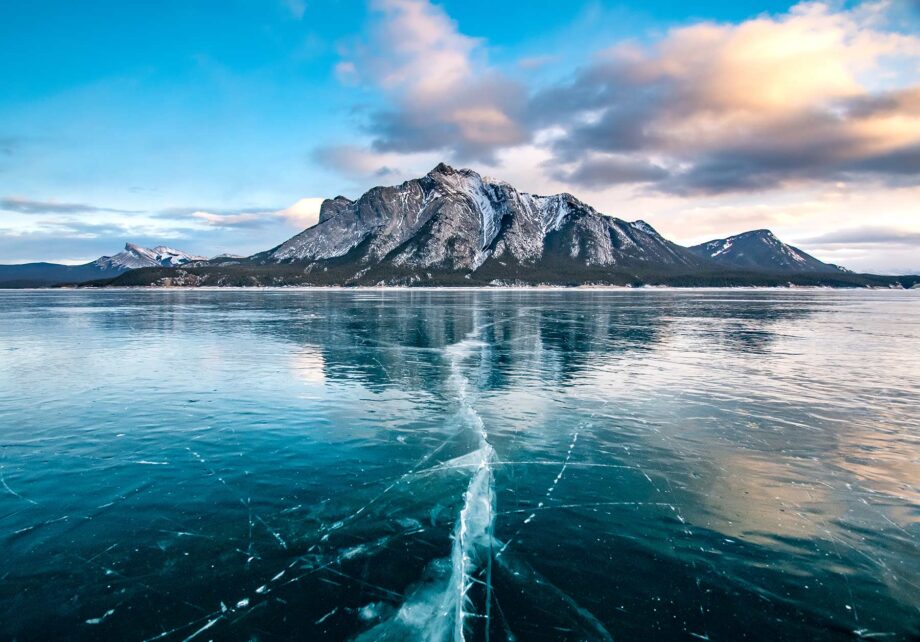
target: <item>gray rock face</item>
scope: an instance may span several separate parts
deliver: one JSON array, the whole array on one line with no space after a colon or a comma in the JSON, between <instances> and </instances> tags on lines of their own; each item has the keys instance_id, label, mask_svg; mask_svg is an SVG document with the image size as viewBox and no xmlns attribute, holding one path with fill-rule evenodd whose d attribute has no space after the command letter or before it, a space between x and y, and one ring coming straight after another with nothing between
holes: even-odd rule
<instances>
[{"instance_id":1,"label":"gray rock face","mask_svg":"<svg viewBox=\"0 0 920 642\"><path fill-rule=\"evenodd\" d=\"M782 242L770 230L762 229L747 232L722 239L718 239L688 248L700 257L707 258L723 265L744 269L778 272L847 272L844 268L823 262L797 248Z\"/></svg>"},{"instance_id":2,"label":"gray rock face","mask_svg":"<svg viewBox=\"0 0 920 642\"><path fill-rule=\"evenodd\" d=\"M507 183L489 180L469 169L455 169L441 163L425 176L396 186L373 188L354 202L342 196L323 202L318 223L279 246L252 258L259 262L311 262L347 257L355 262L355 273L383 265L402 270L434 270L473 273L490 260L526 266L563 261L588 266L645 265L694 266L701 262L693 253L662 238L650 225L640 221L632 223L605 216L570 195L540 196L519 192Z\"/></svg>"}]
</instances>

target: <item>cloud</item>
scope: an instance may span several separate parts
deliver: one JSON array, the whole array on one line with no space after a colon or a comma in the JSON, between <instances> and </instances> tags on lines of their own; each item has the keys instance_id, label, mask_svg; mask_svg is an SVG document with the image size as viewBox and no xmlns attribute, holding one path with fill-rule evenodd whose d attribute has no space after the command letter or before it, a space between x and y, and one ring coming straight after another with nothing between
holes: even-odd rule
<instances>
[{"instance_id":1,"label":"cloud","mask_svg":"<svg viewBox=\"0 0 920 642\"><path fill-rule=\"evenodd\" d=\"M884 227L857 227L832 232L808 239L804 242L815 245L826 246L893 245L900 246L916 246L920 249L920 231L915 231Z\"/></svg>"},{"instance_id":2,"label":"cloud","mask_svg":"<svg viewBox=\"0 0 920 642\"><path fill-rule=\"evenodd\" d=\"M380 156L371 151L358 146L350 145L339 145L316 148L312 155L314 160L324 166L329 167L343 174L350 175L373 175L385 167L381 162Z\"/></svg>"},{"instance_id":3,"label":"cloud","mask_svg":"<svg viewBox=\"0 0 920 642\"><path fill-rule=\"evenodd\" d=\"M318 221L320 208L322 203L325 199L321 198L303 198L288 207L278 211L277 215L289 223L298 227L305 228L315 225Z\"/></svg>"},{"instance_id":4,"label":"cloud","mask_svg":"<svg viewBox=\"0 0 920 642\"><path fill-rule=\"evenodd\" d=\"M116 222L98 223L67 218L69 219L48 219L38 221L36 226L27 231L17 230L3 230L2 233L9 238L27 238L45 235L53 235L58 238L71 240L76 239L118 239L149 231L146 227Z\"/></svg>"},{"instance_id":5,"label":"cloud","mask_svg":"<svg viewBox=\"0 0 920 642\"><path fill-rule=\"evenodd\" d=\"M216 208L197 206L171 207L153 211L116 209L81 203L70 203L53 200L32 200L14 197L0 199L0 209L23 214L52 216L56 215L61 218L32 219L32 223L24 229L35 231L45 231L54 230L64 235L79 236L96 235L108 229L115 235L139 231L145 234L170 234L170 231L216 228L227 230L277 227L279 223L298 226L316 223L322 198L303 198L288 207L269 206L230 208ZM133 215L129 216L107 216L101 221L99 217L85 216L98 214Z\"/></svg>"},{"instance_id":6,"label":"cloud","mask_svg":"<svg viewBox=\"0 0 920 642\"><path fill-rule=\"evenodd\" d=\"M630 153L643 156L673 170L656 184L659 190L687 195L768 190L808 181L875 180L920 181L920 85L885 90L871 87L871 78L905 68L914 84L919 80L920 38L883 29L877 4L836 12L823 3L803 3L778 17L763 16L737 24L702 23L670 30L664 38L648 48L618 46L602 53L569 82L537 92L530 103L532 126L554 126L566 132L553 142L554 161L568 170L573 183L592 186L596 181L591 154Z\"/></svg>"},{"instance_id":7,"label":"cloud","mask_svg":"<svg viewBox=\"0 0 920 642\"><path fill-rule=\"evenodd\" d=\"M223 214L204 211L195 211L190 214L191 217L213 226L218 227L257 227L265 224L264 216L256 214L245 213L239 214Z\"/></svg>"},{"instance_id":8,"label":"cloud","mask_svg":"<svg viewBox=\"0 0 920 642\"><path fill-rule=\"evenodd\" d=\"M657 181L669 177L671 173L664 168L642 159L635 159L619 156L594 156L577 164L573 170L567 170L559 168L552 170L554 177L559 180L595 188L624 183L647 183Z\"/></svg>"},{"instance_id":9,"label":"cloud","mask_svg":"<svg viewBox=\"0 0 920 642\"><path fill-rule=\"evenodd\" d=\"M557 60L557 56L551 55L541 55L539 56L532 56L519 59L516 64L520 68L526 70L534 70L539 69Z\"/></svg>"},{"instance_id":10,"label":"cloud","mask_svg":"<svg viewBox=\"0 0 920 642\"><path fill-rule=\"evenodd\" d=\"M896 27L902 11L896 1L867 2L848 9L822 2L804 2L781 14L760 16L737 23L698 22L670 29L646 46L616 42L563 82L530 88L488 63L485 42L462 33L443 9L425 0L374 0L371 30L366 40L348 50L336 69L341 79L378 89L387 105L365 115L371 145L362 154L435 154L455 161L497 165L509 150L536 144L549 150L552 159L542 167L547 176L573 187L594 189L627 184L643 185L646 190L686 197L781 190L810 183L871 182L893 185L920 185L920 36ZM347 164L353 174L358 152L353 148L333 157L328 150L318 153L334 167ZM551 56L520 60L516 66L533 69L554 62ZM398 158L385 165L402 168Z\"/></svg>"},{"instance_id":11,"label":"cloud","mask_svg":"<svg viewBox=\"0 0 920 642\"><path fill-rule=\"evenodd\" d=\"M379 152L415 153L437 150L458 160L493 161L496 149L526 142L530 135L522 122L527 99L527 89L487 65L482 41L460 33L456 25L442 9L425 0L373 0L371 7L374 17L368 39L350 49L336 67L337 76L348 82L356 81L375 87L387 97L390 106L370 113L367 128L372 137L372 148Z\"/></svg>"},{"instance_id":12,"label":"cloud","mask_svg":"<svg viewBox=\"0 0 920 642\"><path fill-rule=\"evenodd\" d=\"M302 19L305 13L307 6L306 0L281 0L283 8L294 18L298 20Z\"/></svg>"},{"instance_id":13,"label":"cloud","mask_svg":"<svg viewBox=\"0 0 920 642\"><path fill-rule=\"evenodd\" d=\"M801 240L800 245L809 251L818 253L829 260L855 270L896 274L920 274L920 229L908 229L878 225L861 226L857 225Z\"/></svg>"},{"instance_id":14,"label":"cloud","mask_svg":"<svg viewBox=\"0 0 920 642\"><path fill-rule=\"evenodd\" d=\"M87 216L69 211L45 217L30 217L28 225L5 226L0 219L0 263L21 262L43 260L72 263L84 262L115 253L127 241L150 247L165 243L193 253L211 256L224 252L249 255L281 243L294 233L316 222L322 198L300 200L286 208L250 208L224 209L193 207L180 207L129 216L91 214Z\"/></svg>"},{"instance_id":15,"label":"cloud","mask_svg":"<svg viewBox=\"0 0 920 642\"><path fill-rule=\"evenodd\" d=\"M312 154L312 160L319 164L347 177L365 187L369 184L376 184L383 180L397 182L413 178L434 166L442 159L439 153L411 153L385 152L355 145L334 145L316 148Z\"/></svg>"},{"instance_id":16,"label":"cloud","mask_svg":"<svg viewBox=\"0 0 920 642\"><path fill-rule=\"evenodd\" d=\"M340 61L335 65L334 70L337 79L342 83L348 85L356 84L358 81L358 72L354 63L350 61Z\"/></svg>"},{"instance_id":17,"label":"cloud","mask_svg":"<svg viewBox=\"0 0 920 642\"><path fill-rule=\"evenodd\" d=\"M59 230L51 229L27 232L15 232L0 229L0 263L6 264L45 261L73 264L89 262L101 256L114 254L123 246L126 237L115 234L90 236L66 234ZM159 244L153 240L138 236L133 238L139 243L149 247Z\"/></svg>"},{"instance_id":18,"label":"cloud","mask_svg":"<svg viewBox=\"0 0 920 642\"><path fill-rule=\"evenodd\" d=\"M903 183L901 177L905 178L907 183L914 183L914 179L920 175L920 143L862 159L853 164L853 170L857 172L864 172L879 173L888 176L892 184Z\"/></svg>"},{"instance_id":19,"label":"cloud","mask_svg":"<svg viewBox=\"0 0 920 642\"><path fill-rule=\"evenodd\" d=\"M48 201L34 200L17 197L5 197L0 200L0 210L3 210L25 214L78 214L103 212L114 213L138 213L135 211L111 208L81 203L68 203L56 201Z\"/></svg>"},{"instance_id":20,"label":"cloud","mask_svg":"<svg viewBox=\"0 0 920 642\"><path fill-rule=\"evenodd\" d=\"M174 207L161 210L154 215L158 218L182 221L187 220L213 227L228 228L248 228L261 227L276 222L278 207L255 207L231 209L200 207Z\"/></svg>"},{"instance_id":21,"label":"cloud","mask_svg":"<svg viewBox=\"0 0 920 642\"><path fill-rule=\"evenodd\" d=\"M294 227L303 228L313 225L318 221L318 214L323 198L303 198L288 207L253 207L230 209L199 207L174 207L157 212L156 217L180 221L185 220L211 227L229 230L240 228L268 228L283 223Z\"/></svg>"}]
</instances>

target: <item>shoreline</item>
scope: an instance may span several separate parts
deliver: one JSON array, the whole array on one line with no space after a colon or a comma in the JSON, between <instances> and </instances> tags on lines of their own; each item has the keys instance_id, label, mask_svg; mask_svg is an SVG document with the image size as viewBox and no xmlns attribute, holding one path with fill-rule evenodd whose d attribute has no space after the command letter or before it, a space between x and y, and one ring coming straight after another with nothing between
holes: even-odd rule
<instances>
[{"instance_id":1,"label":"shoreline","mask_svg":"<svg viewBox=\"0 0 920 642\"><path fill-rule=\"evenodd\" d=\"M920 291L920 287L905 288L901 287L866 286L844 287L811 285L769 286L655 286L617 286L594 285L590 286L378 286L130 286L90 287L72 286L28 288L0 288L0 294L7 292L33 292L80 291L103 292L140 291L175 292L180 291L277 291L281 292L304 291L386 291L401 292L424 291L451 292L601 292L688 292L699 291L708 292L731 291L866 291L903 292Z\"/></svg>"}]
</instances>

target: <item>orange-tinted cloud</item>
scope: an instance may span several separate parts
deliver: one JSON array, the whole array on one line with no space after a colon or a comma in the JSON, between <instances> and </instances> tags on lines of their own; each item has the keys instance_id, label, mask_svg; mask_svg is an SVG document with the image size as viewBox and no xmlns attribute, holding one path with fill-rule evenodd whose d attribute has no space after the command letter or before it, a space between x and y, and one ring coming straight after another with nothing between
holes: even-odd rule
<instances>
[{"instance_id":1,"label":"orange-tinted cloud","mask_svg":"<svg viewBox=\"0 0 920 642\"><path fill-rule=\"evenodd\" d=\"M648 48L618 46L604 52L570 82L535 95L531 116L538 125L560 127L566 132L555 140L552 166L557 174L578 184L584 168L609 163L615 170L609 182L618 183L623 164L655 161L671 170L655 184L660 190L683 194L763 190L818 180L882 179L899 182L918 180L920 170L920 38L884 29L882 5L864 5L849 11L834 11L823 3L805 3L778 17L763 16L737 24L703 23L671 30L661 41ZM898 79L906 86L890 86Z\"/></svg>"}]
</instances>

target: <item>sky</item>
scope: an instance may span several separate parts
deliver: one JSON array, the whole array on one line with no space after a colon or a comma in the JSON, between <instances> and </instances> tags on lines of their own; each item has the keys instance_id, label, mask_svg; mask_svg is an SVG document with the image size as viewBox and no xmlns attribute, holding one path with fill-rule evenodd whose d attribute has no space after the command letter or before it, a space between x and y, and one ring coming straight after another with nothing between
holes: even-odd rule
<instances>
[{"instance_id":1,"label":"sky","mask_svg":"<svg viewBox=\"0 0 920 642\"><path fill-rule=\"evenodd\" d=\"M687 245L763 227L823 260L878 273L920 273L920 0L852 2L643 1L357 0L162 0L154 4L116 1L11 0L0 4L0 264L45 260L75 264L118 252L125 242L176 247L198 255L249 254L273 247L315 222L322 199L342 194L355 199L370 187L420 177L441 161L510 182L522 191L544 194L570 192L607 215L648 221L669 239Z\"/></svg>"}]
</instances>

